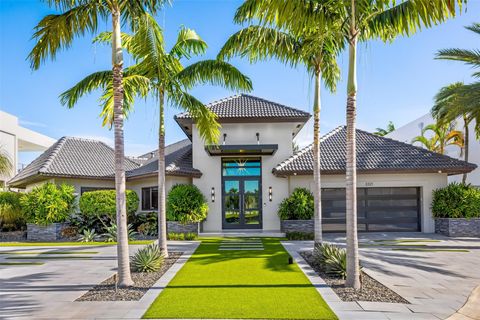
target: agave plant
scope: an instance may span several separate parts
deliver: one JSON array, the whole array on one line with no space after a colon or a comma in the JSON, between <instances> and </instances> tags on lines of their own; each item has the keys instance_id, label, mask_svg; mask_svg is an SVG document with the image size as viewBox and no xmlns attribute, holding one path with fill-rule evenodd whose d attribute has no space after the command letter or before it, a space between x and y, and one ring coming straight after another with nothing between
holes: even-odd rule
<instances>
[{"instance_id":1,"label":"agave plant","mask_svg":"<svg viewBox=\"0 0 480 320\"><path fill-rule=\"evenodd\" d=\"M93 242L97 240L99 236L96 232L95 229L85 229L81 235L79 239L80 242Z\"/></svg>"},{"instance_id":2,"label":"agave plant","mask_svg":"<svg viewBox=\"0 0 480 320\"><path fill-rule=\"evenodd\" d=\"M105 228L106 232L102 235L105 237L105 241L108 242L117 242L117 230L118 232L117 224L113 223L112 222L110 226L105 226ZM128 223L127 227L127 231L128 239L129 241L133 240L133 237L138 233L133 230L133 225Z\"/></svg>"},{"instance_id":3,"label":"agave plant","mask_svg":"<svg viewBox=\"0 0 480 320\"><path fill-rule=\"evenodd\" d=\"M151 244L147 246L138 250L132 258L131 263L133 269L139 272L155 272L159 270L163 264L164 258L160 249L157 244Z\"/></svg>"},{"instance_id":4,"label":"agave plant","mask_svg":"<svg viewBox=\"0 0 480 320\"><path fill-rule=\"evenodd\" d=\"M346 259L346 250L327 243L322 243L320 244L316 244L313 254L314 259L315 263L319 264L326 273L332 275L345 279L347 274Z\"/></svg>"}]
</instances>

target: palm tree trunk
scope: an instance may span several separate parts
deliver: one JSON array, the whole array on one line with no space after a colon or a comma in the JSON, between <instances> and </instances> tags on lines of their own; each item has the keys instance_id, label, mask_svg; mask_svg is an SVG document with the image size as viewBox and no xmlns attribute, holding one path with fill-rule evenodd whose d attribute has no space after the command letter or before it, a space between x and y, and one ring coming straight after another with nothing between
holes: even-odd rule
<instances>
[{"instance_id":1,"label":"palm tree trunk","mask_svg":"<svg viewBox=\"0 0 480 320\"><path fill-rule=\"evenodd\" d=\"M464 141L464 159L467 163L469 159L469 122L466 116L467 115L463 115L464 123L464 136L465 134ZM467 177L468 173L464 173L462 179L462 183L465 184L466 184L467 180Z\"/></svg>"},{"instance_id":2,"label":"palm tree trunk","mask_svg":"<svg viewBox=\"0 0 480 320\"><path fill-rule=\"evenodd\" d=\"M122 82L123 74L123 55L121 42L120 23L120 10L117 8L112 11L112 22L113 26L112 45L113 80L114 102L114 129L115 151L115 184L116 192L117 248L118 272L118 283L119 287L124 287L133 285L130 272L126 207L126 200L125 193L126 189L124 149L123 118L123 86Z\"/></svg>"},{"instance_id":3,"label":"palm tree trunk","mask_svg":"<svg viewBox=\"0 0 480 320\"><path fill-rule=\"evenodd\" d=\"M321 73L319 69L315 73L314 111L314 128L313 151L314 177L314 239L316 245L322 242L322 228L321 187L320 164L320 122L321 100Z\"/></svg>"},{"instance_id":4,"label":"palm tree trunk","mask_svg":"<svg viewBox=\"0 0 480 320\"><path fill-rule=\"evenodd\" d=\"M168 252L167 241L166 218L165 181L165 138L164 115L164 94L163 90L160 90L159 97L159 135L158 158L158 232L159 246L165 258L169 256Z\"/></svg>"},{"instance_id":5,"label":"palm tree trunk","mask_svg":"<svg viewBox=\"0 0 480 320\"><path fill-rule=\"evenodd\" d=\"M355 129L356 123L356 96L357 92L356 65L356 49L358 34L355 22L355 0L351 0L351 6L349 44L349 63L347 93L347 104L346 111L347 125L346 148L346 231L347 253L347 272L345 285L358 290L361 287L358 251L357 218L357 197L356 164L356 133Z\"/></svg>"}]
</instances>

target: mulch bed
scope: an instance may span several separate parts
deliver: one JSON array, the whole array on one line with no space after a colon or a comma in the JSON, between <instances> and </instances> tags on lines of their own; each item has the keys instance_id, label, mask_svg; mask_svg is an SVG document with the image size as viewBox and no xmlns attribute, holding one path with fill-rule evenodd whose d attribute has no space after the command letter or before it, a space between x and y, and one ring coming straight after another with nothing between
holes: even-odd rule
<instances>
[{"instance_id":1,"label":"mulch bed","mask_svg":"<svg viewBox=\"0 0 480 320\"><path fill-rule=\"evenodd\" d=\"M156 272L152 272L148 273L144 272L136 272L132 271L131 274L134 285L127 288L119 288L116 292L115 287L115 278L112 276L93 288L76 300L77 301L139 301L143 296L177 260L184 253L180 252L169 252L169 258L165 259L163 264L160 270Z\"/></svg>"},{"instance_id":2,"label":"mulch bed","mask_svg":"<svg viewBox=\"0 0 480 320\"><path fill-rule=\"evenodd\" d=\"M396 293L368 275L361 271L361 280L362 286L360 290L345 287L345 280L325 273L320 265L313 262L312 251L305 251L303 252L299 252L304 259L333 290L340 298L343 301L363 301L378 302L401 303L409 304L409 302Z\"/></svg>"}]
</instances>

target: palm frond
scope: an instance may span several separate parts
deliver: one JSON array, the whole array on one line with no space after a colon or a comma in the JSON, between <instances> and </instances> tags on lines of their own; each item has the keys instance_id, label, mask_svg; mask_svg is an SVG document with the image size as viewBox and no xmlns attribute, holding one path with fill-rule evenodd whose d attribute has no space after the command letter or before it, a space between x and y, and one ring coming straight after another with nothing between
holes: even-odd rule
<instances>
[{"instance_id":1,"label":"palm frond","mask_svg":"<svg viewBox=\"0 0 480 320\"><path fill-rule=\"evenodd\" d=\"M69 108L73 108L80 98L85 95L90 93L95 90L100 89L104 89L112 83L113 79L113 74L111 70L106 70L93 73L87 76L72 87L61 94L60 95L60 100L61 104Z\"/></svg>"},{"instance_id":2,"label":"palm frond","mask_svg":"<svg viewBox=\"0 0 480 320\"><path fill-rule=\"evenodd\" d=\"M94 43L99 43L106 44L110 46L111 46L112 36L112 32L110 31L105 31L107 32L102 32L97 35L92 41ZM132 35L125 33L121 33L121 37L122 47L128 51L130 51L130 46L132 38Z\"/></svg>"},{"instance_id":3,"label":"palm frond","mask_svg":"<svg viewBox=\"0 0 480 320\"><path fill-rule=\"evenodd\" d=\"M480 23L473 23L472 25L464 27L467 29L480 35Z\"/></svg>"},{"instance_id":4,"label":"palm frond","mask_svg":"<svg viewBox=\"0 0 480 320\"><path fill-rule=\"evenodd\" d=\"M452 49L443 49L438 51L436 55L436 59L450 60L459 61L463 62L476 68L480 68L480 50L474 49L471 50L454 48Z\"/></svg>"},{"instance_id":5,"label":"palm frond","mask_svg":"<svg viewBox=\"0 0 480 320\"><path fill-rule=\"evenodd\" d=\"M7 152L3 148L0 148L0 175L8 175L12 171L13 167L11 159Z\"/></svg>"},{"instance_id":6,"label":"palm frond","mask_svg":"<svg viewBox=\"0 0 480 320\"><path fill-rule=\"evenodd\" d=\"M183 57L185 58L190 59L192 54L197 55L205 53L207 48L207 45L195 31L186 27L182 27L178 33L176 42L170 51L169 54L174 56L179 59Z\"/></svg>"},{"instance_id":7,"label":"palm frond","mask_svg":"<svg viewBox=\"0 0 480 320\"><path fill-rule=\"evenodd\" d=\"M176 79L186 87L191 88L197 85L208 84L221 86L231 90L240 91L252 91L252 83L250 79L229 63L217 60L203 60L188 66L177 74Z\"/></svg>"},{"instance_id":8,"label":"palm frond","mask_svg":"<svg viewBox=\"0 0 480 320\"><path fill-rule=\"evenodd\" d=\"M88 32L93 34L97 29L99 16L105 16L105 11L100 2L94 1L89 1L72 8L60 14L51 14L44 17L37 25L33 37L37 42L29 54L27 59L30 61L32 69L38 69L43 62L49 57L54 60L59 50L70 47L75 37L81 36Z\"/></svg>"}]
</instances>

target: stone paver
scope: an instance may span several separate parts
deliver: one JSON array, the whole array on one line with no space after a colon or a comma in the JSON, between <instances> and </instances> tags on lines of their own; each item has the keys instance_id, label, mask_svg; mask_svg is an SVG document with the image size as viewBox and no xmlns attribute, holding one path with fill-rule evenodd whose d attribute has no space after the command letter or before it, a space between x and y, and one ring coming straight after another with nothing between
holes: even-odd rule
<instances>
[{"instance_id":1,"label":"stone paver","mask_svg":"<svg viewBox=\"0 0 480 320\"><path fill-rule=\"evenodd\" d=\"M480 272L477 272L480 265L480 238L450 238L435 234L411 233L364 233L359 235L359 242L364 243L380 243L373 240L414 239L421 239L440 240L440 242L428 242L420 243L430 247L444 249L464 249L470 252L456 252L406 251L394 250L390 247L384 246L361 246L360 250L361 262L364 267L364 271L406 299L411 304L384 304L368 302L357 302L360 311L349 302L342 302L331 289L323 288L321 294L341 319L375 319L445 319L463 306L471 292L480 282ZM283 244L312 282L323 282L301 258L297 251L312 250L313 241L285 241ZM345 237L333 234L325 234L324 240L343 247L345 243Z\"/></svg>"},{"instance_id":2,"label":"stone paver","mask_svg":"<svg viewBox=\"0 0 480 320\"><path fill-rule=\"evenodd\" d=\"M0 252L11 251L96 251L89 260L49 260L40 266L0 266L0 319L135 319L139 319L153 301L188 259L198 245L197 241L186 242L170 241L169 245L170 251L180 251L185 253L178 260L139 301L76 302L75 300L94 286L112 275L116 269L116 246L46 247L0 247ZM130 246L130 253L133 254L139 246ZM1 254L0 261L13 261L4 259L9 255Z\"/></svg>"}]
</instances>

